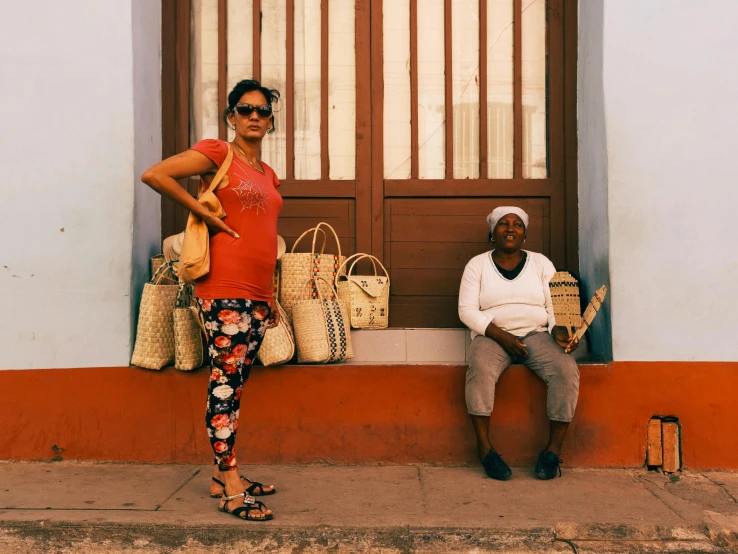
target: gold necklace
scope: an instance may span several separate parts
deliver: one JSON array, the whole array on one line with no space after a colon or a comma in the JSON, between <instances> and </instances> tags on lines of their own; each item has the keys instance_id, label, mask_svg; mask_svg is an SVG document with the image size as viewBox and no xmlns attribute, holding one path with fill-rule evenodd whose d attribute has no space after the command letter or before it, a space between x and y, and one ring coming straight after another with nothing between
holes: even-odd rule
<instances>
[{"instance_id":1,"label":"gold necklace","mask_svg":"<svg viewBox=\"0 0 738 554\"><path fill-rule=\"evenodd\" d=\"M241 154L246 160L252 168L261 173L264 174L264 170L259 168L251 161L238 144L237 144L234 139L233 143Z\"/></svg>"}]
</instances>

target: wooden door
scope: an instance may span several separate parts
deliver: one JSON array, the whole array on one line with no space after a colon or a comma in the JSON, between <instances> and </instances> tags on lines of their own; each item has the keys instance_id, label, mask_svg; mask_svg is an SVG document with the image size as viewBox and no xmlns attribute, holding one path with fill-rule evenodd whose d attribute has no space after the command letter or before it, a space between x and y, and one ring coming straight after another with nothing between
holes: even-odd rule
<instances>
[{"instance_id":1,"label":"wooden door","mask_svg":"<svg viewBox=\"0 0 738 554\"><path fill-rule=\"evenodd\" d=\"M278 229L290 248L301 232L323 220L336 228L343 253L370 252L383 259L392 276L390 325L394 327L460 327L456 313L456 296L463 267L471 256L489 249L485 217L494 207L510 203L524 207L532 215L526 247L549 255L557 265L575 267L575 233L567 233L566 225L576 225L575 195L566 192L573 174L566 171L564 140L572 140L565 127L564 7L570 21L576 21L576 3L565 0L396 0L164 0L163 36L164 155L169 155L204 137L231 138L219 117L231 87L240 79L254 77L283 94L276 113L276 132L265 140L262 156L280 176L284 206ZM163 200L162 227L164 237L183 229L187 214ZM307 240L297 250L310 249Z\"/></svg>"}]
</instances>

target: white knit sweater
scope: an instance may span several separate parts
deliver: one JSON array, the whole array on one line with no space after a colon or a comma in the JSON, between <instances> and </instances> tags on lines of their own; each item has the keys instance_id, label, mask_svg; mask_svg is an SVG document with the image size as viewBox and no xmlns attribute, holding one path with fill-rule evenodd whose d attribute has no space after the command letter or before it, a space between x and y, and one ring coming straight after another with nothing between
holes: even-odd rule
<instances>
[{"instance_id":1,"label":"white knit sweater","mask_svg":"<svg viewBox=\"0 0 738 554\"><path fill-rule=\"evenodd\" d=\"M492 320L500 328L520 338L534 331L551 331L555 322L549 287L549 282L555 271L553 264L542 254L527 251L527 258L521 273L512 281L504 279L495 266L490 252L473 257L466 266L460 286L458 310L460 319L472 332L472 339L478 335L484 335L487 327Z\"/></svg>"}]
</instances>

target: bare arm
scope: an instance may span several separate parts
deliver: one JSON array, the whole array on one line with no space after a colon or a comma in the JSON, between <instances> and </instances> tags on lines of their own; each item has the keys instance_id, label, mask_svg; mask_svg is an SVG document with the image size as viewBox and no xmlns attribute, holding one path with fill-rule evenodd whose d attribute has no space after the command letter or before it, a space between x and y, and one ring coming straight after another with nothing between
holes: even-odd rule
<instances>
[{"instance_id":1,"label":"bare arm","mask_svg":"<svg viewBox=\"0 0 738 554\"><path fill-rule=\"evenodd\" d=\"M141 177L142 181L160 194L171 199L202 219L214 232L222 231L239 239L238 234L190 195L177 181L179 179L202 175L216 171L217 167L208 157L201 153L193 150L188 150L184 152L168 158L146 170Z\"/></svg>"}]
</instances>

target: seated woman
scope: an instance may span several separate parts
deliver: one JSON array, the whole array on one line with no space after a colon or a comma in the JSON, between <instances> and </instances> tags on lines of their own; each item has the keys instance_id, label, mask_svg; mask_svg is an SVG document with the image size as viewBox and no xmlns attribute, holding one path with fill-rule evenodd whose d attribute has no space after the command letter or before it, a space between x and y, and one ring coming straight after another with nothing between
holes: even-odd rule
<instances>
[{"instance_id":1,"label":"seated woman","mask_svg":"<svg viewBox=\"0 0 738 554\"><path fill-rule=\"evenodd\" d=\"M459 318L473 332L465 390L467 407L476 433L479 455L488 477L500 480L507 480L513 472L492 446L489 435L489 422L494 402L495 386L501 374L512 363L522 363L535 372L547 385L547 411L550 422L549 443L538 458L534 474L541 479L553 479L560 470L560 452L569 423L573 418L578 398L579 372L575 360L564 349L573 350L578 345L569 343L567 329L556 326L548 283L555 272L553 264L542 254L522 250L529 219L527 213L518 207L498 207L487 218L494 250L471 258L464 271L459 294Z\"/></svg>"}]
</instances>

